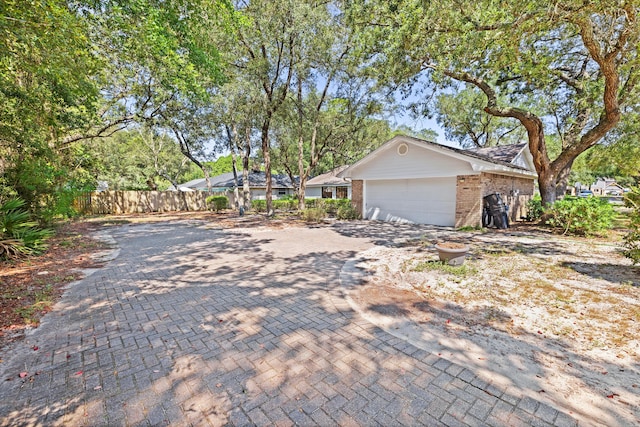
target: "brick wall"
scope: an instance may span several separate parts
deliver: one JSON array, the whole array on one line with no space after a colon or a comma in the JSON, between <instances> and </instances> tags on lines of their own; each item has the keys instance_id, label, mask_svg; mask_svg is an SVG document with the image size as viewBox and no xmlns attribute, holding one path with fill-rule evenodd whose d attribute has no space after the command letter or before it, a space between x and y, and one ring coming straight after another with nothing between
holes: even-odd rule
<instances>
[{"instance_id":1,"label":"brick wall","mask_svg":"<svg viewBox=\"0 0 640 427\"><path fill-rule=\"evenodd\" d=\"M535 181L531 179L522 178L486 173L482 173L482 196L495 193L500 193L504 202L509 206L509 218L510 222L515 222L527 214L526 206L527 202L531 199L534 193Z\"/></svg>"},{"instance_id":2,"label":"brick wall","mask_svg":"<svg viewBox=\"0 0 640 427\"><path fill-rule=\"evenodd\" d=\"M482 186L481 175L464 175L462 176L457 176L456 193L456 210L455 227L458 228L468 226L473 227L477 227L481 226L482 202Z\"/></svg>"},{"instance_id":3,"label":"brick wall","mask_svg":"<svg viewBox=\"0 0 640 427\"><path fill-rule=\"evenodd\" d=\"M530 179L514 177L488 173L483 173L479 175L469 175L457 176L456 195L456 210L455 227L458 228L467 226L478 227L482 225L482 198L489 194L500 193L504 202L509 206L509 219L512 223L527 215L526 205L533 195L534 189L534 181Z\"/></svg>"},{"instance_id":4,"label":"brick wall","mask_svg":"<svg viewBox=\"0 0 640 427\"><path fill-rule=\"evenodd\" d=\"M352 204L358 212L362 215L363 209L363 180L352 180L351 184L352 186L352 192L351 196Z\"/></svg>"}]
</instances>

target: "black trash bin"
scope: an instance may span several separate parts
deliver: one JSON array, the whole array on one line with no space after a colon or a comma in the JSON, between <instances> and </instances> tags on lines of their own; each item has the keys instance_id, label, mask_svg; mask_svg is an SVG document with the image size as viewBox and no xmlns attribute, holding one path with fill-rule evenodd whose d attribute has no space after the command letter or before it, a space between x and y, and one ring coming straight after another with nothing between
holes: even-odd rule
<instances>
[{"instance_id":1,"label":"black trash bin","mask_svg":"<svg viewBox=\"0 0 640 427\"><path fill-rule=\"evenodd\" d=\"M484 227L494 226L495 228L505 229L509 227L508 212L508 208L503 201L499 193L495 193L483 197L483 211L482 222Z\"/></svg>"}]
</instances>

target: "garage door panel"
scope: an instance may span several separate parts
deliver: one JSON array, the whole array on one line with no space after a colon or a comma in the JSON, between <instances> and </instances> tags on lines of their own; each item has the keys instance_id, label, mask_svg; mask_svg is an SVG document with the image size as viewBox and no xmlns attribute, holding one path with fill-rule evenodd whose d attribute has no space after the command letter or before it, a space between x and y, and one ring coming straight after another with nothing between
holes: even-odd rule
<instances>
[{"instance_id":1,"label":"garage door panel","mask_svg":"<svg viewBox=\"0 0 640 427\"><path fill-rule=\"evenodd\" d=\"M437 178L402 180L383 180L366 182L366 218L388 221L401 222L410 222L449 226L453 226L455 221L455 209L456 179L452 178Z\"/></svg>"}]
</instances>

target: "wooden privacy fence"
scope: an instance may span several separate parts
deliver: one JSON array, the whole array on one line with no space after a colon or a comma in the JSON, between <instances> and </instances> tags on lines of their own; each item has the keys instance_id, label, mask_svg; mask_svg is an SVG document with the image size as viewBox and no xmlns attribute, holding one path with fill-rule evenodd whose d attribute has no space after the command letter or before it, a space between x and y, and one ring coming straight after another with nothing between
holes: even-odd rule
<instances>
[{"instance_id":1,"label":"wooden privacy fence","mask_svg":"<svg viewBox=\"0 0 640 427\"><path fill-rule=\"evenodd\" d=\"M77 207L82 212L88 214L115 214L181 211L207 211L206 198L212 195L228 195L224 193L210 193L199 191L188 192L170 191L102 191L87 193L76 200Z\"/></svg>"}]
</instances>

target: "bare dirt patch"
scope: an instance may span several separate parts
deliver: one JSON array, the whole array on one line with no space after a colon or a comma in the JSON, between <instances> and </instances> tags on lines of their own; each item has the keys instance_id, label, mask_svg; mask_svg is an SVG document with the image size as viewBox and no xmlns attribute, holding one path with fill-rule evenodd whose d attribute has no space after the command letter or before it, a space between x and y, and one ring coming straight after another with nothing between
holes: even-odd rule
<instances>
[{"instance_id":1,"label":"bare dirt patch","mask_svg":"<svg viewBox=\"0 0 640 427\"><path fill-rule=\"evenodd\" d=\"M23 337L25 329L37 326L41 317L49 311L60 297L66 285L82 277L81 269L94 268L100 266L90 255L104 249L105 245L91 237L91 233L100 228L100 224L81 221L58 224L55 236L48 240L48 249L42 254L17 260L0 262L0 348L12 341Z\"/></svg>"},{"instance_id":2,"label":"bare dirt patch","mask_svg":"<svg viewBox=\"0 0 640 427\"><path fill-rule=\"evenodd\" d=\"M437 260L433 236L410 242L400 247L375 247L364 254L367 260L358 266L370 272L367 281L351 292L352 299L374 319L380 319L386 329L415 341L431 351L487 374L490 379L508 386L525 387L564 405L590 423L610 425L640 424L640 270L621 255L616 239L589 239L558 236L532 230L524 232L459 233L453 237L471 244L471 252L462 267L442 268Z\"/></svg>"}]
</instances>

